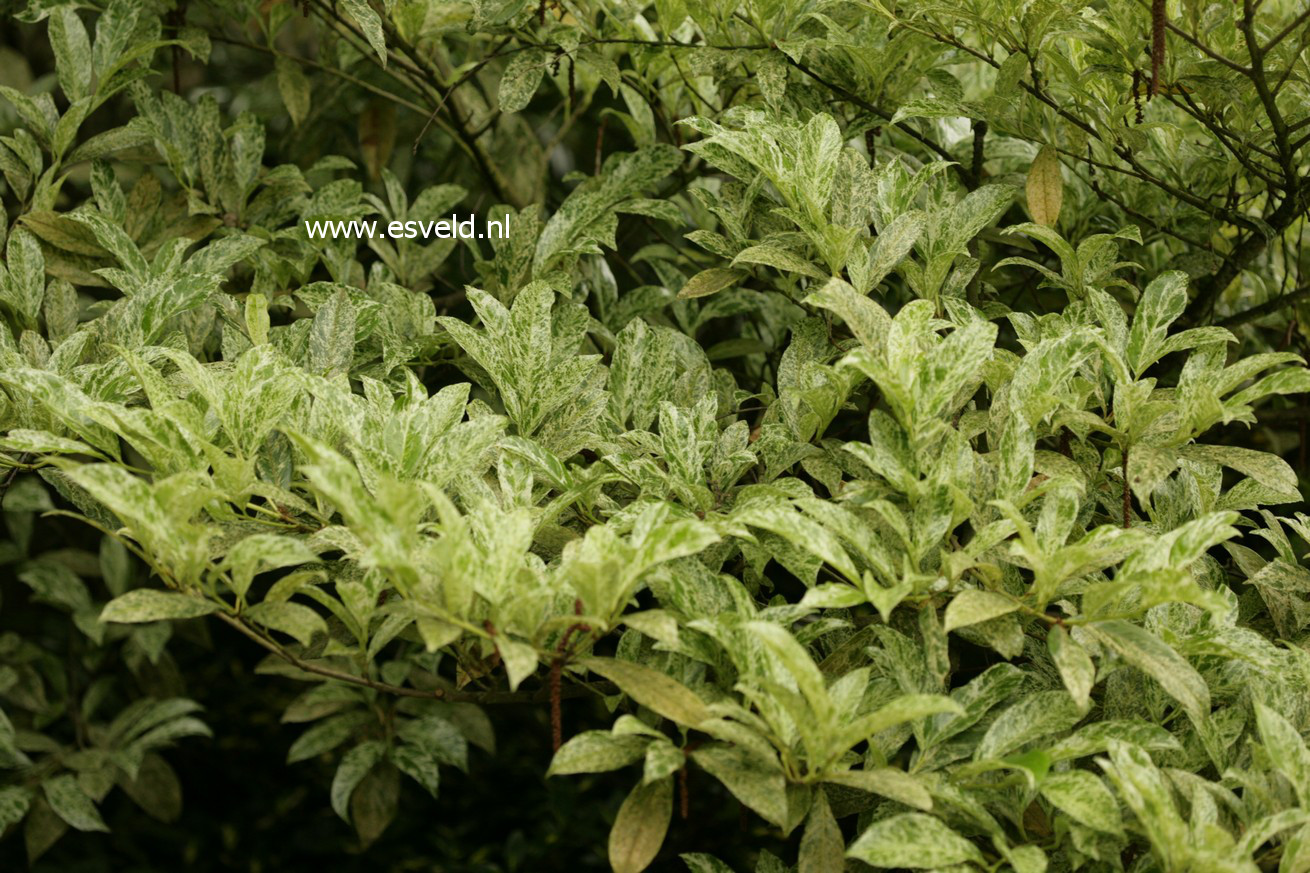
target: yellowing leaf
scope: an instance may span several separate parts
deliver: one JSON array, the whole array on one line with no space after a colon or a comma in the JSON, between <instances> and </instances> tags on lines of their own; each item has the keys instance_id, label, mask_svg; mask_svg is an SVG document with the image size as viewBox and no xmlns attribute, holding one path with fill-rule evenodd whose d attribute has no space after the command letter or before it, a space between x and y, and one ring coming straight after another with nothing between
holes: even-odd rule
<instances>
[{"instance_id":1,"label":"yellowing leaf","mask_svg":"<svg viewBox=\"0 0 1310 873\"><path fill-rule=\"evenodd\" d=\"M1056 225L1062 205L1063 191L1060 162L1055 150L1049 146L1045 146L1040 151L1030 167L1026 184L1026 191L1029 213L1036 224L1051 227Z\"/></svg>"},{"instance_id":2,"label":"yellowing leaf","mask_svg":"<svg viewBox=\"0 0 1310 873\"><path fill-rule=\"evenodd\" d=\"M708 296L719 292L733 285L744 276L743 272L722 268L712 268L700 272L687 281L678 294L679 299L694 298Z\"/></svg>"}]
</instances>

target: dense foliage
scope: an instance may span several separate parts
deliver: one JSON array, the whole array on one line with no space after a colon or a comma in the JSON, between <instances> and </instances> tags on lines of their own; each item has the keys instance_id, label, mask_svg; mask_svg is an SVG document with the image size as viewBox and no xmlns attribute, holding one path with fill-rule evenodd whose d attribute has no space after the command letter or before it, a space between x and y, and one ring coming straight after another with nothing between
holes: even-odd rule
<instances>
[{"instance_id":1,"label":"dense foliage","mask_svg":"<svg viewBox=\"0 0 1310 873\"><path fill-rule=\"evenodd\" d=\"M0 479L5 525L0 550L0 862L51 870L353 869L438 870L688 869L702 873L928 868L959 871L1310 872L1310 516L1305 515L1310 290L1303 277L1310 191L1310 10L1302 0L652 0L34 1L7 7L1 51ZM432 221L453 212L509 221L506 239L310 239L306 220Z\"/></svg>"}]
</instances>

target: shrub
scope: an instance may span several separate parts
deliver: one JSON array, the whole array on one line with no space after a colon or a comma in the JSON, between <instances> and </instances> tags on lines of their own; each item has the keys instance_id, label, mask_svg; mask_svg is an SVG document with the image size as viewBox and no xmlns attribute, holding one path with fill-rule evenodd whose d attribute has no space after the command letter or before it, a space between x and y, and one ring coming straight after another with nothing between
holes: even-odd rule
<instances>
[{"instance_id":1,"label":"shrub","mask_svg":"<svg viewBox=\"0 0 1310 873\"><path fill-rule=\"evenodd\" d=\"M1310 186L1310 16L1302 4L844 2L32 2L5 30L0 155L6 198L0 279L0 463L7 539L0 543L0 826L35 864L70 829L120 835L117 850L142 870L227 863L192 840L180 854L122 796L163 822L180 821L190 768L175 766L204 747L235 775L221 809L225 853L249 830L238 812L262 790L288 799L276 811L279 834L315 821L323 843L244 856L252 869L373 846L396 869L1310 871L1310 518L1302 510L1310 289L1301 284ZM455 211L508 233L488 239L312 238L305 224L320 219L430 222ZM387 848L384 832L417 842L444 780L475 801L442 822L451 845ZM300 731L270 767L276 710ZM60 869L79 869L113 835L68 849ZM542 821L573 829L578 845L543 834Z\"/></svg>"}]
</instances>

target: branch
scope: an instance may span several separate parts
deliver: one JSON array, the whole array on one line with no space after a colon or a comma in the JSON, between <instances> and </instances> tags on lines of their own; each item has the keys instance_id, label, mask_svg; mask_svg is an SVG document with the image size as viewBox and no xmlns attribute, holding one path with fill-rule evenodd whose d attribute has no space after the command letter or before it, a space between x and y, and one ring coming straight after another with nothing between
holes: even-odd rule
<instances>
[{"instance_id":1,"label":"branch","mask_svg":"<svg viewBox=\"0 0 1310 873\"><path fill-rule=\"evenodd\" d=\"M302 659L244 622L240 617L218 611L214 615L271 653L303 672L397 696L451 702L465 702L483 704L512 704L545 703L550 701L550 689L544 688L529 692L510 691L463 692L440 688L429 690L394 685L324 666ZM618 693L617 686L607 682L590 684L577 683L559 690L560 698L580 698L593 694L610 695Z\"/></svg>"},{"instance_id":2,"label":"branch","mask_svg":"<svg viewBox=\"0 0 1310 873\"><path fill-rule=\"evenodd\" d=\"M1257 409L1255 413L1258 423L1273 426L1285 424L1304 424L1310 417L1310 406L1296 406L1298 407L1271 409Z\"/></svg>"},{"instance_id":3,"label":"branch","mask_svg":"<svg viewBox=\"0 0 1310 873\"><path fill-rule=\"evenodd\" d=\"M1182 103L1170 95L1165 95L1169 102L1192 117L1210 131L1225 149L1250 172L1264 182L1270 188L1285 190L1285 185L1268 174L1252 160L1239 150L1234 142L1230 142L1230 134L1203 112L1185 91L1181 91ZM1277 160L1277 156L1251 143L1244 143L1247 147L1273 160Z\"/></svg>"},{"instance_id":4,"label":"branch","mask_svg":"<svg viewBox=\"0 0 1310 873\"><path fill-rule=\"evenodd\" d=\"M521 208L526 205L513 196L513 188L487 152L467 128L468 118L460 118L441 97L441 89L446 88L448 79L410 45L404 41L386 16L380 16L382 26L394 51L390 53L390 58L428 87L428 95L437 111L444 111L451 121L449 128L443 127L469 156L495 196L502 202ZM355 25L338 14L333 6L323 0L315 0L314 8L319 16L352 44L365 58L372 58L373 54L365 36ZM399 78L388 66L385 71L394 78ZM422 94L425 89L415 87L411 81L410 86Z\"/></svg>"},{"instance_id":5,"label":"branch","mask_svg":"<svg viewBox=\"0 0 1310 873\"><path fill-rule=\"evenodd\" d=\"M1258 43L1254 28L1255 11L1250 0L1243 0L1243 15L1238 26L1245 38L1252 65L1249 75L1272 126L1282 169L1287 179L1288 189L1295 191L1299 180L1297 169L1292 163L1288 135L1288 128L1269 86L1264 67L1264 53Z\"/></svg>"},{"instance_id":6,"label":"branch","mask_svg":"<svg viewBox=\"0 0 1310 873\"><path fill-rule=\"evenodd\" d=\"M849 102L889 122L893 116L884 109L862 98L840 85L827 80L803 63L783 55L788 64ZM967 168L960 164L948 150L924 136L903 122L898 122L892 126L908 135L944 159L951 162L967 188L975 188L977 183Z\"/></svg>"},{"instance_id":7,"label":"branch","mask_svg":"<svg viewBox=\"0 0 1310 873\"><path fill-rule=\"evenodd\" d=\"M985 120L978 120L973 123L972 130L973 134L971 171L975 181L981 183L983 176L983 169L985 161L985 138L989 127Z\"/></svg>"},{"instance_id":8,"label":"branch","mask_svg":"<svg viewBox=\"0 0 1310 873\"><path fill-rule=\"evenodd\" d=\"M1166 22L1166 28L1212 59L1243 75L1250 75L1250 69L1213 50L1198 38L1179 28L1170 22ZM1139 5L1150 11L1151 5L1145 0L1139 0Z\"/></svg>"},{"instance_id":9,"label":"branch","mask_svg":"<svg viewBox=\"0 0 1310 873\"><path fill-rule=\"evenodd\" d=\"M1310 19L1310 6L1307 9L1290 23L1267 43L1261 49L1262 54L1266 54L1285 38Z\"/></svg>"},{"instance_id":10,"label":"branch","mask_svg":"<svg viewBox=\"0 0 1310 873\"><path fill-rule=\"evenodd\" d=\"M1136 177L1197 208L1214 218L1255 231L1257 226L1236 210L1217 208L1205 199L1149 173L1128 148L1121 145L1112 145L1113 153L1131 167L1131 172L1121 167L1107 164L1096 164L1110 171ZM1104 142L1101 133L1087 121L1065 108L1056 100L1050 96L1036 83L1030 84L1021 80L1018 85L1071 124L1080 129L1099 142ZM922 35L958 49L998 69L1001 64L985 53L977 50L950 36L931 30L924 30L902 21L900 25ZM1080 155L1072 155L1077 159L1092 163Z\"/></svg>"},{"instance_id":11,"label":"branch","mask_svg":"<svg viewBox=\"0 0 1310 873\"><path fill-rule=\"evenodd\" d=\"M247 41L229 37L225 35L209 33L210 40L268 54L274 57L282 57L301 65L327 73L419 114L426 114L426 109L405 98L374 85L347 72L313 60Z\"/></svg>"},{"instance_id":12,"label":"branch","mask_svg":"<svg viewBox=\"0 0 1310 873\"><path fill-rule=\"evenodd\" d=\"M1276 297L1264 303L1238 313L1232 314L1216 322L1217 326L1228 327L1242 325L1280 311L1303 300L1310 300L1310 284Z\"/></svg>"},{"instance_id":13,"label":"branch","mask_svg":"<svg viewBox=\"0 0 1310 873\"><path fill-rule=\"evenodd\" d=\"M1128 216L1141 221L1147 224L1160 234L1167 235L1197 248L1205 248L1205 243L1180 233L1128 205L1127 203L1101 186L1093 175L1087 181L1094 194L1118 207Z\"/></svg>"},{"instance_id":14,"label":"branch","mask_svg":"<svg viewBox=\"0 0 1310 873\"><path fill-rule=\"evenodd\" d=\"M435 107L414 141L412 149L412 154L417 154L420 143L429 128L437 119L438 115L457 89L462 85L470 80L478 73L491 61L501 56L502 52L509 40L508 36L487 55L475 65L469 69L457 80L451 84ZM503 53L508 54L522 49L514 49Z\"/></svg>"},{"instance_id":15,"label":"branch","mask_svg":"<svg viewBox=\"0 0 1310 873\"><path fill-rule=\"evenodd\" d=\"M20 470L28 468L30 461L29 457L27 453L23 453L16 458L16 463L9 469L0 485L0 506L2 506L4 499L15 480Z\"/></svg>"},{"instance_id":16,"label":"branch","mask_svg":"<svg viewBox=\"0 0 1310 873\"><path fill-rule=\"evenodd\" d=\"M1224 259L1223 263L1216 272L1206 277L1199 286L1197 295L1188 306L1183 317L1188 323L1197 324L1211 313L1215 302L1232 280L1238 276L1268 245L1268 240L1262 231L1250 231ZM1276 235L1283 233L1305 210L1302 197L1295 192L1290 192L1266 221Z\"/></svg>"}]
</instances>

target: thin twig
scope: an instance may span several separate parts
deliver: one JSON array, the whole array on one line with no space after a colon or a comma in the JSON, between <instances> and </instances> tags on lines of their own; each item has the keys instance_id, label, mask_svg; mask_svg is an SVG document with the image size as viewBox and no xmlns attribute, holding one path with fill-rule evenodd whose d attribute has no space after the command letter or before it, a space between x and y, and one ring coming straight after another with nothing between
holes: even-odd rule
<instances>
[{"instance_id":1,"label":"thin twig","mask_svg":"<svg viewBox=\"0 0 1310 873\"><path fill-rule=\"evenodd\" d=\"M1218 326L1229 327L1242 325L1280 311L1303 300L1310 300L1310 286L1306 286L1278 296L1264 303L1243 311L1228 316L1216 322Z\"/></svg>"},{"instance_id":2,"label":"thin twig","mask_svg":"<svg viewBox=\"0 0 1310 873\"><path fill-rule=\"evenodd\" d=\"M1307 23L1310 18L1310 7L1307 7L1305 11L1291 22L1281 31L1273 37L1262 47L1261 52L1266 54L1285 38L1292 33L1299 27Z\"/></svg>"},{"instance_id":3,"label":"thin twig","mask_svg":"<svg viewBox=\"0 0 1310 873\"><path fill-rule=\"evenodd\" d=\"M452 702L467 702L483 704L522 704L547 702L550 697L548 688L528 692L501 692L497 691L475 692L459 692L440 688L429 690L400 686L349 673L304 660L251 627L238 617L222 612L216 612L217 617L270 652L303 672L397 696ZM560 698L578 698L594 694L609 695L617 693L618 689L612 683L601 682L590 684L574 684L560 690Z\"/></svg>"}]
</instances>

